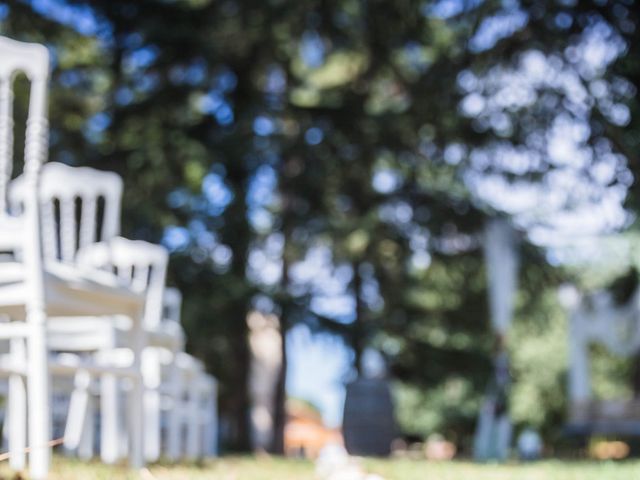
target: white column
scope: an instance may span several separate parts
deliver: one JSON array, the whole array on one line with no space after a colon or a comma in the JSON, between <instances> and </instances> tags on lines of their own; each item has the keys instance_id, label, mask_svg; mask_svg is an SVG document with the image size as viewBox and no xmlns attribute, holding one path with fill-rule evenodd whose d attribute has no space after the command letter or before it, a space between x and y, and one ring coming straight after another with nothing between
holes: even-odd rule
<instances>
[{"instance_id":1,"label":"white column","mask_svg":"<svg viewBox=\"0 0 640 480\"><path fill-rule=\"evenodd\" d=\"M571 313L570 317L569 350L569 370L568 374L569 392L569 396L572 403L585 405L589 400L591 396L590 377L589 344L587 337L587 327L583 325L584 321L583 317L584 313L579 309Z\"/></svg>"},{"instance_id":2,"label":"white column","mask_svg":"<svg viewBox=\"0 0 640 480\"><path fill-rule=\"evenodd\" d=\"M507 458L511 439L511 428L508 410L498 415L497 409L500 396L506 393L509 382L506 338L512 320L518 281L519 258L516 233L505 219L493 218L485 226L485 231L483 248L484 252L487 280L490 319L496 342L494 361L494 373L490 389L487 393L478 418L474 442L474 457L478 460L503 460Z\"/></svg>"}]
</instances>

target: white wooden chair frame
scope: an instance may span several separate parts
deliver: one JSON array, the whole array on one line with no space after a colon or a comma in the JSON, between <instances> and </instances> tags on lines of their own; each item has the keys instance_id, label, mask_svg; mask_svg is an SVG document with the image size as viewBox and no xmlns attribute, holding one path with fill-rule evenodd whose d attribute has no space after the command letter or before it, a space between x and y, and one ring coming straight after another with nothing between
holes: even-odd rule
<instances>
[{"instance_id":1,"label":"white wooden chair frame","mask_svg":"<svg viewBox=\"0 0 640 480\"><path fill-rule=\"evenodd\" d=\"M137 412L132 427L131 464L136 467L143 465L142 445L143 425L142 384L139 372L140 359L144 342L144 331L139 320L143 304L143 297L121 284L113 275L84 272L46 260L41 224L39 189L40 174L47 155L47 141L48 127L46 117L48 70L48 53L45 47L35 44L27 44L0 37L0 173L0 196L2 200L2 218L6 217L7 180L13 163L12 152L13 139L11 93L13 80L18 72L24 72L31 83L26 137L23 186L24 190L23 207L20 218L11 223L20 223L19 233L22 262L5 262L0 265L0 315L9 316L13 321L1 326L0 337L11 340L14 360L21 356L22 361L14 365L10 381L11 415L9 422L10 432L20 432L18 425L26 415L28 428L30 477L36 480L47 478L51 455L50 438L51 411L48 349L46 337L47 318L53 316L95 315L124 314L133 319L132 333L133 351L133 390L131 400L131 410ZM0 223L3 234L13 235L13 228ZM12 457L17 459L22 452L13 449ZM26 339L26 351L18 346ZM21 376L27 378L26 393Z\"/></svg>"},{"instance_id":2,"label":"white wooden chair frame","mask_svg":"<svg viewBox=\"0 0 640 480\"><path fill-rule=\"evenodd\" d=\"M184 352L184 336L179 324L179 303L172 322L161 322L167 253L157 246L115 238L119 227L119 202L106 201L99 237L96 221L98 208L97 193L109 199L120 198L123 186L118 176L101 172L101 182L95 182L97 173L90 169L73 169L74 187L54 179L69 178L71 168L60 164L46 164L48 126L46 116L48 69L48 52L43 46L18 42L0 37L0 253L10 250L18 261L0 261L0 317L12 320L0 322L0 338L10 341L10 354L0 362L0 374L9 376L9 411L8 424L12 467L23 468L28 436L30 477L36 480L47 477L50 460L50 431L52 412L50 374L74 378L70 410L84 413L68 419L65 442L85 457L91 454L91 389L100 388L103 416L102 458L111 462L119 458L118 410L119 379L126 378L130 384L129 429L129 461L134 468L142 466L145 458L156 461L161 451L160 420L163 395L173 404L169 417L166 450L168 458L195 457L216 452L215 431L217 423L215 379L205 374L201 363ZM25 73L31 84L23 176L10 184L13 161L12 82L19 72ZM90 343L96 345L92 362L71 354L59 354L53 359L49 358L49 349L87 351ZM106 320L107 342L86 329L96 325L95 318ZM94 269L105 264L118 266L118 275ZM60 327L69 333L62 345L54 338ZM149 282L148 266L153 263L161 267L150 275L158 278ZM81 219L76 218L76 200L82 201ZM182 428L187 427L187 442L182 449ZM151 432L143 443L145 420ZM53 206L52 197L60 201L57 213ZM95 192L98 184L105 191ZM105 238L108 243L94 243Z\"/></svg>"},{"instance_id":3,"label":"white wooden chair frame","mask_svg":"<svg viewBox=\"0 0 640 480\"><path fill-rule=\"evenodd\" d=\"M43 234L46 241L43 245L44 258L49 262L58 262L68 265L75 265L78 251L93 246L97 240L112 239L119 229L120 202L123 188L122 181L118 175L89 168L77 168L55 163L47 163L42 168L39 194L42 211ZM72 318L50 318L47 327L49 346L57 351L81 351L86 349L77 347L73 341L90 342L86 337L88 331L93 330L93 336L104 335L110 331L108 327L117 317L99 317L102 323L96 323L96 319L84 317ZM92 376L103 372L105 378L121 378L130 379L141 374L132 366L98 364L94 361L89 364L74 362L51 362L51 374L75 376L76 388L72 395L74 409L79 409L78 402L86 409L90 409L92 405L86 397L79 396L76 392L88 389L92 382ZM24 203L25 187L23 175L11 183L9 193L11 210L20 212ZM120 276L122 286L145 294L144 284L132 283L123 269ZM79 454L87 456L88 450L85 433ZM101 222L98 216L99 198L105 199ZM96 267L87 263L81 267L91 269L96 274ZM62 331L62 341L55 341ZM130 333L132 325L128 325L126 335ZM65 438L65 446L69 445L70 439ZM79 213L76 207L82 208ZM90 427L88 422L85 429Z\"/></svg>"},{"instance_id":4,"label":"white wooden chair frame","mask_svg":"<svg viewBox=\"0 0 640 480\"><path fill-rule=\"evenodd\" d=\"M144 396L145 408L145 459L150 462L157 461L161 455L161 411L162 397L180 393L170 387L176 375L175 357L184 347L184 334L178 320L164 317L163 296L168 254L163 247L140 241L132 241L117 237L106 243L92 245L79 252L79 262L100 268L116 268L120 276L146 292L144 321L147 343L144 348L141 367L145 390ZM94 331L74 329L58 332L63 336L52 343L69 344L69 335L78 348L96 352L101 364L126 366L131 358L127 353L128 343L122 329L118 329L115 322L103 322L100 335L95 336ZM121 388L115 378L105 374L100 380L102 411L101 457L104 462L113 463L123 456L118 407ZM71 450L80 449L82 439L90 438L90 433L83 433L88 425L89 383L80 383L74 394L72 413L69 418L69 427L65 445ZM179 295L170 289L169 297L175 304L169 304L168 313L179 316ZM170 420L168 436L174 436L170 429L176 423Z\"/></svg>"},{"instance_id":5,"label":"white wooden chair frame","mask_svg":"<svg viewBox=\"0 0 640 480\"><path fill-rule=\"evenodd\" d=\"M169 290L167 312L172 317L161 322L164 284L168 254L162 247L117 237L102 243L92 243L97 239L95 222L96 196L101 194L112 199L106 205L101 238L109 238L117 231L118 209L121 184L118 178L109 178L110 174L86 168L75 168L49 162L43 170L40 192L47 210L43 217L47 237L55 238L45 250L47 257L91 268L116 267L121 280L146 294L144 325L148 342L143 351L141 368L145 391L145 461L157 461L161 453L161 396L184 395L177 387L175 357L184 347L184 334L179 324L180 294L174 290ZM65 437L65 447L85 459L92 456L93 433L91 420L93 413L92 390L100 389L102 419L101 458L108 463L114 463L125 455L127 442L122 439L119 413L120 379L126 379L131 373L131 357L126 350L128 326L111 318L98 317L94 318L80 317L74 318L52 318L48 325L49 345L56 351L100 351L96 362L89 367L76 363L52 364L57 375L75 375L75 388L71 394L70 411ZM179 412L169 411L166 454L169 458L178 459L184 449L176 443ZM13 208L23 203L24 179L20 178L12 183L11 196ZM196 426L191 426L191 446L187 450L192 459L206 449L194 440ZM83 220L80 225L75 224L74 207L76 198L83 198ZM58 218L52 208L51 197L61 200ZM216 418L212 413L200 412L199 419ZM147 284L148 273L153 266L153 279ZM201 368L190 381L200 377ZM60 229L60 239L53 233ZM101 372L99 383L94 376Z\"/></svg>"},{"instance_id":6,"label":"white wooden chair frame","mask_svg":"<svg viewBox=\"0 0 640 480\"><path fill-rule=\"evenodd\" d=\"M205 373L203 363L186 353L182 352L176 356L176 362L180 371L180 388L183 393L178 397L180 401L171 407L180 413L174 418L180 420L180 427L173 430L180 432L186 429L186 444L184 450L180 451L179 457L192 461L205 456L213 456L217 454L217 383L213 377ZM174 458L177 452L170 449L169 458ZM169 438L168 449L176 448Z\"/></svg>"}]
</instances>

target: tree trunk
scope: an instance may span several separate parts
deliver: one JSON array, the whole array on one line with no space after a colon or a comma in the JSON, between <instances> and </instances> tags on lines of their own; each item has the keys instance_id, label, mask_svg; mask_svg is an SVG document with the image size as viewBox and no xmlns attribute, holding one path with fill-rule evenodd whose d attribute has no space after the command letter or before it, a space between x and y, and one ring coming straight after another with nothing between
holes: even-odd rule
<instances>
[{"instance_id":1,"label":"tree trunk","mask_svg":"<svg viewBox=\"0 0 640 480\"><path fill-rule=\"evenodd\" d=\"M253 292L251 288L240 288L229 300L224 313L235 319L229 332L230 340L233 344L232 371L232 383L227 387L232 389L227 407L227 413L230 424L230 446L233 450L247 452L251 450L251 441L249 415L250 409L249 386L249 376L251 361L251 354L249 346L249 330L247 320ZM225 216L228 225L222 233L222 242L231 247L233 254L229 274L234 282L245 278L247 261L250 249L251 232L246 215L247 206L245 201L247 186L245 181L246 173L240 164L230 162L227 166L228 170L227 179L235 194L235 199L229 206Z\"/></svg>"},{"instance_id":2,"label":"tree trunk","mask_svg":"<svg viewBox=\"0 0 640 480\"><path fill-rule=\"evenodd\" d=\"M355 303L355 316L352 331L352 346L354 353L354 365L359 379L362 375L362 356L364 348L364 338L365 334L364 329L364 320L363 316L364 312L364 308L361 297L362 281L360 273L360 262L352 262L353 276L353 292Z\"/></svg>"},{"instance_id":3,"label":"tree trunk","mask_svg":"<svg viewBox=\"0 0 640 480\"><path fill-rule=\"evenodd\" d=\"M286 424L286 381L288 362L286 350L287 329L284 311L280 321L282 340L282 363L277 385L274 421L273 440L271 449L271 453L281 455L285 454L285 439L284 435Z\"/></svg>"},{"instance_id":4,"label":"tree trunk","mask_svg":"<svg viewBox=\"0 0 640 480\"><path fill-rule=\"evenodd\" d=\"M284 240L282 255L282 268L280 285L281 301L280 325L282 356L281 369L277 384L275 413L274 418L274 436L272 446L272 453L281 455L285 453L285 430L287 418L286 407L287 396L286 391L286 380L288 369L287 344L287 335L291 325L290 317L291 313L291 299L288 294L290 279L288 274L291 261L291 244L292 222L289 196L287 192L287 182L282 171L281 190L283 210L282 215L282 229Z\"/></svg>"},{"instance_id":5,"label":"tree trunk","mask_svg":"<svg viewBox=\"0 0 640 480\"><path fill-rule=\"evenodd\" d=\"M636 353L633 358L633 370L632 385L634 397L636 399L640 399L640 353Z\"/></svg>"}]
</instances>

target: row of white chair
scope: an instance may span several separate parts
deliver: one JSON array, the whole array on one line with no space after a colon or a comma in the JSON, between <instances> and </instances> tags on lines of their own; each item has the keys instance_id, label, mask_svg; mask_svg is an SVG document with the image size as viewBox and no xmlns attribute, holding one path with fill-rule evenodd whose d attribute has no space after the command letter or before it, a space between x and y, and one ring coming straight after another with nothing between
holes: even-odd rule
<instances>
[{"instance_id":1,"label":"row of white chair","mask_svg":"<svg viewBox=\"0 0 640 480\"><path fill-rule=\"evenodd\" d=\"M184 352L184 336L179 317L180 293L164 288L169 253L161 246L119 238L122 180L116 174L46 162L48 129L46 114L49 62L46 47L0 38L0 254L0 339L8 345L0 360L0 374L7 378L7 409L4 425L12 468L24 469L27 446L31 479L47 478L50 461L52 426L64 425L64 447L85 458L93 455L94 444L99 446L101 459L112 464L126 455L136 468L165 454L172 460L212 453L215 449L215 381L205 373L201 363ZM24 73L31 82L23 173L12 181L14 132L12 85L17 74ZM99 441L94 433L94 419L98 417Z\"/></svg>"}]
</instances>

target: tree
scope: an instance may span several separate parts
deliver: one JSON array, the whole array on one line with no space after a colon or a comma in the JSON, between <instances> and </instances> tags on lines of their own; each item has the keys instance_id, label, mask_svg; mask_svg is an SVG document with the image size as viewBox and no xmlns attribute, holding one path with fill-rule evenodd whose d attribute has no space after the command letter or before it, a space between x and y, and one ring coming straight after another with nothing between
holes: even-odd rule
<instances>
[{"instance_id":1,"label":"tree","mask_svg":"<svg viewBox=\"0 0 640 480\"><path fill-rule=\"evenodd\" d=\"M53 47L56 59L52 87L52 159L116 170L125 177L124 234L165 243L173 252L170 279L184 291L188 346L221 381L221 404L233 448L248 448L247 313L254 308L268 308L279 315L283 337L297 322L340 335L354 352L354 369L359 370L363 350L372 345L385 353L411 404L428 396L436 405L421 428L440 428L464 440L471 430L475 409L489 371L490 349L480 235L485 219L504 209L534 240L553 226L555 210L597 205L601 200L624 195L636 170L637 60L637 14L630 2L474 2L347 0L325 1L176 1L68 0L51 4L13 0L0 6L2 32L20 39L42 41ZM292 268L318 243L331 250L333 268L351 271L347 288L355 303L349 318L335 318L311 308L315 290L291 277ZM560 279L535 247L525 256L523 299L516 323L517 339L525 337L524 319L558 315L550 296ZM538 188L540 203L520 211L494 191ZM286 360L279 380L274 451L282 451ZM573 142L580 165L568 164L553 144L568 132L578 132ZM531 372L516 359L521 385L536 384L536 392L549 391L562 373L554 369L553 382L529 382ZM587 45L596 40L606 53L598 65L585 64ZM559 201L551 201L550 187L567 178L573 179ZM562 402L553 400L543 407L556 419ZM267 279L259 269L274 265L279 273ZM627 205L637 210L634 186ZM611 221L603 227L614 231L622 222Z\"/></svg>"}]
</instances>

